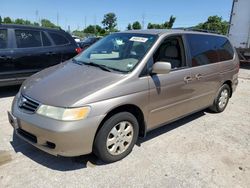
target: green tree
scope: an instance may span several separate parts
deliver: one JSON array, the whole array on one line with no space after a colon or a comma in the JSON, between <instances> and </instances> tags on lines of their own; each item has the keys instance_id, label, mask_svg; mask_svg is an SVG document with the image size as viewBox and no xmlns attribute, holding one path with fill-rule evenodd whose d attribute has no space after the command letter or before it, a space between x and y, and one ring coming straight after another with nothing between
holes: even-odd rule
<instances>
[{"instance_id":1,"label":"green tree","mask_svg":"<svg viewBox=\"0 0 250 188\"><path fill-rule=\"evenodd\" d=\"M229 22L225 21L223 21L222 17L220 17L216 15L214 16L212 16L208 17L207 21L203 23L201 23L194 27L196 29L207 30L217 32L217 33L226 35L228 31L229 26Z\"/></svg>"},{"instance_id":2,"label":"green tree","mask_svg":"<svg viewBox=\"0 0 250 188\"><path fill-rule=\"evenodd\" d=\"M129 23L127 27L127 30L132 30L132 25Z\"/></svg>"},{"instance_id":3,"label":"green tree","mask_svg":"<svg viewBox=\"0 0 250 188\"><path fill-rule=\"evenodd\" d=\"M24 20L19 18L15 20L14 23L17 24L24 24Z\"/></svg>"},{"instance_id":4,"label":"green tree","mask_svg":"<svg viewBox=\"0 0 250 188\"><path fill-rule=\"evenodd\" d=\"M163 25L164 28L167 29L171 29L172 28L174 23L176 19L176 16L175 18L172 14L171 17L170 16L169 21L166 21Z\"/></svg>"},{"instance_id":5,"label":"green tree","mask_svg":"<svg viewBox=\"0 0 250 188\"><path fill-rule=\"evenodd\" d=\"M173 26L176 20L176 17L175 17L171 15L169 19L169 20L162 24L157 24L149 23L147 27L149 29L171 29Z\"/></svg>"},{"instance_id":6,"label":"green tree","mask_svg":"<svg viewBox=\"0 0 250 188\"><path fill-rule=\"evenodd\" d=\"M72 32L72 34L81 38L84 38L85 37L85 33L83 31L75 30Z\"/></svg>"},{"instance_id":7,"label":"green tree","mask_svg":"<svg viewBox=\"0 0 250 188\"><path fill-rule=\"evenodd\" d=\"M135 30L140 30L142 28L140 22L136 21L132 24L132 28Z\"/></svg>"},{"instance_id":8,"label":"green tree","mask_svg":"<svg viewBox=\"0 0 250 188\"><path fill-rule=\"evenodd\" d=\"M116 31L115 27L117 26L117 18L115 14L113 13L107 13L106 15L105 13L102 23L103 25L108 32L112 32Z\"/></svg>"},{"instance_id":9,"label":"green tree","mask_svg":"<svg viewBox=\"0 0 250 188\"><path fill-rule=\"evenodd\" d=\"M39 23L35 22L32 24L35 26L40 26Z\"/></svg>"},{"instance_id":10,"label":"green tree","mask_svg":"<svg viewBox=\"0 0 250 188\"><path fill-rule=\"evenodd\" d=\"M57 26L49 20L47 19L42 19L41 21L41 25L42 27L55 28L60 28Z\"/></svg>"},{"instance_id":11,"label":"green tree","mask_svg":"<svg viewBox=\"0 0 250 188\"><path fill-rule=\"evenodd\" d=\"M6 17L3 19L3 23L7 24L11 24L12 22L11 18L10 17Z\"/></svg>"},{"instance_id":12,"label":"green tree","mask_svg":"<svg viewBox=\"0 0 250 188\"><path fill-rule=\"evenodd\" d=\"M95 33L95 26L94 25L90 25L84 29L84 33L88 33L93 34Z\"/></svg>"},{"instance_id":13,"label":"green tree","mask_svg":"<svg viewBox=\"0 0 250 188\"><path fill-rule=\"evenodd\" d=\"M2 22L2 17L0 15L0 25Z\"/></svg>"},{"instance_id":14,"label":"green tree","mask_svg":"<svg viewBox=\"0 0 250 188\"><path fill-rule=\"evenodd\" d=\"M86 34L91 34L100 35L104 35L105 33L105 28L104 30L101 26L97 25L89 25L89 26L85 28L82 32Z\"/></svg>"}]
</instances>

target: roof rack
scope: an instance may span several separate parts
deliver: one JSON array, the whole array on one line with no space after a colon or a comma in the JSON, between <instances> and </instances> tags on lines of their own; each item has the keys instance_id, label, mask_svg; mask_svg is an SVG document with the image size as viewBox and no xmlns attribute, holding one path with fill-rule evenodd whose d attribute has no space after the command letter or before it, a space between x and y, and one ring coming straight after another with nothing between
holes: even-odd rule
<instances>
[{"instance_id":1,"label":"roof rack","mask_svg":"<svg viewBox=\"0 0 250 188\"><path fill-rule=\"evenodd\" d=\"M218 31L211 30L199 29L194 27L190 27L188 28L184 28L185 31L194 31L207 33L220 34Z\"/></svg>"},{"instance_id":2,"label":"roof rack","mask_svg":"<svg viewBox=\"0 0 250 188\"><path fill-rule=\"evenodd\" d=\"M60 30L64 31L61 27L57 28L53 28L41 26L39 25L40 26L30 25L20 24L16 24L10 23L12 24L1 23L0 25L4 26L17 27L25 27L23 28L27 27L31 28L46 29L56 30Z\"/></svg>"}]
</instances>

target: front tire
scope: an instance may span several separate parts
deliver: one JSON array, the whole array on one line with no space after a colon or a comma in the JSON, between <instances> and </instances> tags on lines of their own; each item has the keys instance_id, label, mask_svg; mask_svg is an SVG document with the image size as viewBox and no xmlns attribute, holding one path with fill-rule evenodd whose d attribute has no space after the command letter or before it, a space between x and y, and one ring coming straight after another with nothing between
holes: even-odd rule
<instances>
[{"instance_id":1,"label":"front tire","mask_svg":"<svg viewBox=\"0 0 250 188\"><path fill-rule=\"evenodd\" d=\"M131 113L127 112L121 112L112 116L107 120L106 120L101 128L97 134L94 142L94 146L93 150L96 156L106 163L109 163L117 161L122 159L128 155L132 150L136 142L138 137L139 127L137 120Z\"/></svg>"},{"instance_id":2,"label":"front tire","mask_svg":"<svg viewBox=\"0 0 250 188\"><path fill-rule=\"evenodd\" d=\"M219 113L224 111L227 105L231 94L230 91L231 93L230 87L226 84L224 84L219 90L217 95L212 106L209 108L214 112Z\"/></svg>"}]
</instances>

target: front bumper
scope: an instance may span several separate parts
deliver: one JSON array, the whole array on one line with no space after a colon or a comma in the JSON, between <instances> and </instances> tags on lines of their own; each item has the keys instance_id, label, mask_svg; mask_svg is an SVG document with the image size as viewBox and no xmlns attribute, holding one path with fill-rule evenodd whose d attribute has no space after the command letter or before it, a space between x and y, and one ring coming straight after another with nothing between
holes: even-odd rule
<instances>
[{"instance_id":1,"label":"front bumper","mask_svg":"<svg viewBox=\"0 0 250 188\"><path fill-rule=\"evenodd\" d=\"M15 98L12 107L12 112L8 112L9 121L13 127L17 135L21 138L25 140L36 147L44 151L53 155L68 156L77 156L87 154L92 152L92 149L95 135L99 125L104 117L104 115L100 116L93 117L89 117L83 120L79 121L73 121L69 122L61 121L56 120L41 116L37 114L28 114L23 112L18 108L17 103Z\"/></svg>"}]
</instances>

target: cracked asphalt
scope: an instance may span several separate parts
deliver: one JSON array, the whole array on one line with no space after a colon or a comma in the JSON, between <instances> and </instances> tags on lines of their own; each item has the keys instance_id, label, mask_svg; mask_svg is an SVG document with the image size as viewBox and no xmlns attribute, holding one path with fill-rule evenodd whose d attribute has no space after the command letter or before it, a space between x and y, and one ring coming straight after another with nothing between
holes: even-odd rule
<instances>
[{"instance_id":1,"label":"cracked asphalt","mask_svg":"<svg viewBox=\"0 0 250 188\"><path fill-rule=\"evenodd\" d=\"M240 70L239 86L230 101L225 111L220 114L215 114L206 110L199 112L173 123L164 126L149 133L146 138L139 140L132 153L124 159L118 162L111 164L105 164L98 160L94 155L90 155L73 158L55 157L41 151L21 140L13 134L13 129L8 122L7 114L14 96L18 92L18 87L10 87L0 88L0 187L82 187L193 187L250 187L250 72L250 68L247 67Z\"/></svg>"}]
</instances>

